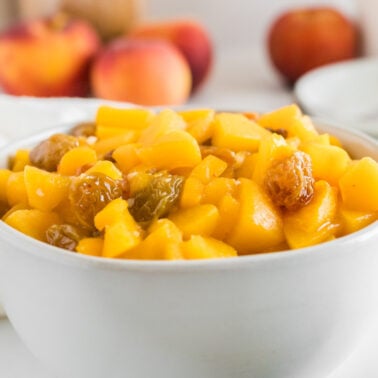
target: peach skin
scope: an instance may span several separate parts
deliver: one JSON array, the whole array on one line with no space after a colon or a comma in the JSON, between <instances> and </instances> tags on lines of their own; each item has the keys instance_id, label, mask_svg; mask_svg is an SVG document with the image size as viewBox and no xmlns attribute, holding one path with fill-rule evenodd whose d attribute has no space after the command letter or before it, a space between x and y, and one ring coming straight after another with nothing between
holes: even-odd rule
<instances>
[{"instance_id":1,"label":"peach skin","mask_svg":"<svg viewBox=\"0 0 378 378\"><path fill-rule=\"evenodd\" d=\"M165 21L153 23L146 23L135 28L129 35L130 37L145 38L160 38L168 41L174 44L182 53L188 61L192 75L192 92L199 88L199 86L205 82L211 70L213 59L213 47L209 34L202 24L193 20L186 20Z\"/></svg>"},{"instance_id":2,"label":"peach skin","mask_svg":"<svg viewBox=\"0 0 378 378\"><path fill-rule=\"evenodd\" d=\"M96 32L90 24L80 20L70 18L63 14L58 14L50 18L43 18L22 23L7 30L0 35L0 85L5 92L14 95L25 95L42 97L55 96L84 96L88 94L89 86L89 66L92 59L99 50L100 42Z\"/></svg>"},{"instance_id":3,"label":"peach skin","mask_svg":"<svg viewBox=\"0 0 378 378\"><path fill-rule=\"evenodd\" d=\"M184 103L190 94L191 82L190 69L184 57L172 44L161 40L143 40L124 38L120 38L107 46L98 57L93 65L91 77L93 92L98 97L113 100L130 102L142 105L170 105Z\"/></svg>"}]
</instances>

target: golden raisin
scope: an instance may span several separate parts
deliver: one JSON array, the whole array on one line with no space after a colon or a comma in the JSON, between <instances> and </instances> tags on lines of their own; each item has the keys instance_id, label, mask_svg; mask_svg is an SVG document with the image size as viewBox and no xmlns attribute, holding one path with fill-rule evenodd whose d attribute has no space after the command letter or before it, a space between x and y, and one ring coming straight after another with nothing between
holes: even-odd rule
<instances>
[{"instance_id":1,"label":"golden raisin","mask_svg":"<svg viewBox=\"0 0 378 378\"><path fill-rule=\"evenodd\" d=\"M46 234L46 239L49 244L65 249L72 251L75 251L76 246L78 243L85 235L83 231L76 227L68 224L54 224L47 229Z\"/></svg>"},{"instance_id":2,"label":"golden raisin","mask_svg":"<svg viewBox=\"0 0 378 378\"><path fill-rule=\"evenodd\" d=\"M77 125L73 128L70 131L70 135L72 135L76 137L87 137L94 136L96 131L96 124L92 122L84 122Z\"/></svg>"},{"instance_id":3,"label":"golden raisin","mask_svg":"<svg viewBox=\"0 0 378 378\"><path fill-rule=\"evenodd\" d=\"M268 169L266 175L264 182L265 189L275 204L288 210L295 210L309 203L313 197L314 191L314 179L312 173L312 166L311 159L308 154L300 151L296 151L291 156L274 161Z\"/></svg>"},{"instance_id":4,"label":"golden raisin","mask_svg":"<svg viewBox=\"0 0 378 378\"><path fill-rule=\"evenodd\" d=\"M34 148L30 151L30 161L32 165L41 169L52 172L57 170L57 167L63 155L71 149L79 146L79 142L77 138L69 135L63 134L55 134L40 143Z\"/></svg>"}]
</instances>

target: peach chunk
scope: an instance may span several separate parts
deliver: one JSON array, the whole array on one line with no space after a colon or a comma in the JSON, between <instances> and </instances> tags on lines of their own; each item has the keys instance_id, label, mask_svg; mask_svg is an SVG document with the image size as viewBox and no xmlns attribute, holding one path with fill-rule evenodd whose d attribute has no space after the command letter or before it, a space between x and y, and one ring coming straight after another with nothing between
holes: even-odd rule
<instances>
[{"instance_id":1,"label":"peach chunk","mask_svg":"<svg viewBox=\"0 0 378 378\"><path fill-rule=\"evenodd\" d=\"M268 251L280 245L284 240L283 225L281 216L268 197L258 184L251 180L242 178L240 181L239 193L240 209L235 223L226 241L232 246L241 254L245 254Z\"/></svg>"},{"instance_id":2,"label":"peach chunk","mask_svg":"<svg viewBox=\"0 0 378 378\"><path fill-rule=\"evenodd\" d=\"M193 177L189 177L185 180L180 198L180 208L189 208L196 205L200 204L203 194L204 188L204 184L200 179Z\"/></svg>"},{"instance_id":3,"label":"peach chunk","mask_svg":"<svg viewBox=\"0 0 378 378\"><path fill-rule=\"evenodd\" d=\"M105 160L99 160L91 167L87 170L85 172L86 174L97 173L101 173L115 180L123 179L122 178L122 173L111 161Z\"/></svg>"},{"instance_id":4,"label":"peach chunk","mask_svg":"<svg viewBox=\"0 0 378 378\"><path fill-rule=\"evenodd\" d=\"M45 171L35 167L30 166L26 166L24 170L24 176L28 202L31 207L44 211L50 211L59 205L64 198L66 198L70 181L68 177Z\"/></svg>"},{"instance_id":5,"label":"peach chunk","mask_svg":"<svg viewBox=\"0 0 378 378\"><path fill-rule=\"evenodd\" d=\"M104 230L106 226L109 226L115 223L123 222L127 225L129 229L132 229L136 232L140 232L139 227L129 212L128 207L127 201L121 198L117 198L112 201L105 206L101 211L96 214L94 221L96 228L100 231Z\"/></svg>"},{"instance_id":6,"label":"peach chunk","mask_svg":"<svg viewBox=\"0 0 378 378\"><path fill-rule=\"evenodd\" d=\"M311 157L313 175L315 179L324 179L333 185L337 185L339 179L346 170L351 162L351 159L346 151L340 147L331 145L320 144L320 143L309 142L302 145L301 150L306 153Z\"/></svg>"},{"instance_id":7,"label":"peach chunk","mask_svg":"<svg viewBox=\"0 0 378 378\"><path fill-rule=\"evenodd\" d=\"M0 202L4 202L5 204L8 200L7 195L7 183L10 176L12 172L10 170L6 169L0 169Z\"/></svg>"},{"instance_id":8,"label":"peach chunk","mask_svg":"<svg viewBox=\"0 0 378 378\"><path fill-rule=\"evenodd\" d=\"M263 185L267 172L273 161L278 160L291 155L294 149L289 145L287 143L284 138L280 135L273 133L268 136L261 141L259 150L254 158L252 170L253 170L253 174L252 179L260 185Z\"/></svg>"},{"instance_id":9,"label":"peach chunk","mask_svg":"<svg viewBox=\"0 0 378 378\"><path fill-rule=\"evenodd\" d=\"M227 167L227 163L221 159L220 159L213 155L208 155L196 166L195 166L190 174L190 177L194 177L198 179L205 184L209 184L213 179L220 176L225 171Z\"/></svg>"},{"instance_id":10,"label":"peach chunk","mask_svg":"<svg viewBox=\"0 0 378 378\"><path fill-rule=\"evenodd\" d=\"M104 243L102 238L98 237L92 237L88 238L84 238L79 241L76 247L76 251L81 254L92 256L96 256L98 257L102 256L103 244Z\"/></svg>"},{"instance_id":11,"label":"peach chunk","mask_svg":"<svg viewBox=\"0 0 378 378\"><path fill-rule=\"evenodd\" d=\"M103 251L103 257L110 258L114 258L118 257L127 251L131 249L137 245L141 242L141 236L139 231L136 231L134 227L130 228L126 222L119 222L111 224L105 228L104 240Z\"/></svg>"},{"instance_id":12,"label":"peach chunk","mask_svg":"<svg viewBox=\"0 0 378 378\"><path fill-rule=\"evenodd\" d=\"M54 212L47 212L36 209L21 209L13 212L6 217L5 222L12 227L25 234L41 241L46 241L46 237L45 233L47 229L51 226L55 224L59 224L61 221L60 217Z\"/></svg>"},{"instance_id":13,"label":"peach chunk","mask_svg":"<svg viewBox=\"0 0 378 378\"><path fill-rule=\"evenodd\" d=\"M138 245L133 249L129 250L120 257L127 258L136 259L159 260L163 259L170 260L184 259L180 247L182 240L182 234L181 232L174 223L167 219L161 219L153 223L150 227L148 236Z\"/></svg>"},{"instance_id":14,"label":"peach chunk","mask_svg":"<svg viewBox=\"0 0 378 378\"><path fill-rule=\"evenodd\" d=\"M28 199L25 182L24 177L24 172L22 171L20 172L14 172L9 176L6 187L6 194L8 202L11 206L21 203L28 204Z\"/></svg>"},{"instance_id":15,"label":"peach chunk","mask_svg":"<svg viewBox=\"0 0 378 378\"><path fill-rule=\"evenodd\" d=\"M187 124L186 130L201 144L208 140L213 136L215 111L211 109L196 109L194 110L185 110L178 113L184 119Z\"/></svg>"},{"instance_id":16,"label":"peach chunk","mask_svg":"<svg viewBox=\"0 0 378 378\"><path fill-rule=\"evenodd\" d=\"M132 143L117 147L112 154L113 159L116 161L117 165L122 172L125 173L129 172L129 171L140 163L140 160L138 156L137 151L140 147L140 145L136 143Z\"/></svg>"},{"instance_id":17,"label":"peach chunk","mask_svg":"<svg viewBox=\"0 0 378 378\"><path fill-rule=\"evenodd\" d=\"M291 249L300 248L314 245L328 240L333 237L337 229L336 219L337 205L337 195L336 190L327 182L323 180L316 182L314 186L314 196L309 204L294 212L288 212L284 217L284 230L287 241Z\"/></svg>"},{"instance_id":18,"label":"peach chunk","mask_svg":"<svg viewBox=\"0 0 378 378\"><path fill-rule=\"evenodd\" d=\"M346 235L357 231L365 227L378 219L378 212L364 211L358 211L346 209L342 206L339 210L339 216L341 224L341 228L340 233L342 235Z\"/></svg>"},{"instance_id":19,"label":"peach chunk","mask_svg":"<svg viewBox=\"0 0 378 378\"><path fill-rule=\"evenodd\" d=\"M146 129L142 133L138 141L140 143L145 146L148 146L154 144L158 138L165 134L169 133L171 131L181 130L185 130L186 126L184 119L178 114L172 110L168 109L164 109L153 118Z\"/></svg>"},{"instance_id":20,"label":"peach chunk","mask_svg":"<svg viewBox=\"0 0 378 378\"><path fill-rule=\"evenodd\" d=\"M302 115L300 108L295 104L291 104L268 113L263 114L257 121L263 127L275 130L282 129L288 133L288 137L297 137L303 141L308 141L316 138L318 134L310 118Z\"/></svg>"},{"instance_id":21,"label":"peach chunk","mask_svg":"<svg viewBox=\"0 0 378 378\"><path fill-rule=\"evenodd\" d=\"M90 164L94 164L97 160L97 155L95 151L91 148L86 146L79 146L81 147L76 147L70 150L63 155L58 165L57 171L61 175L71 176L76 175L80 172L81 167Z\"/></svg>"},{"instance_id":22,"label":"peach chunk","mask_svg":"<svg viewBox=\"0 0 378 378\"><path fill-rule=\"evenodd\" d=\"M101 211L96 214L94 221L96 228L101 231L105 230L103 250L103 256L112 258L117 257L123 253L139 244L141 240L141 229L130 214L128 210L128 206L127 201L121 198L117 198L106 205Z\"/></svg>"},{"instance_id":23,"label":"peach chunk","mask_svg":"<svg viewBox=\"0 0 378 378\"><path fill-rule=\"evenodd\" d=\"M158 169L165 169L169 170L184 167L193 167L201 162L201 154L199 146L196 140L190 134L185 131L179 130L166 133L158 138L153 145L142 148L138 151L138 155L141 161L148 166L156 167Z\"/></svg>"},{"instance_id":24,"label":"peach chunk","mask_svg":"<svg viewBox=\"0 0 378 378\"><path fill-rule=\"evenodd\" d=\"M378 211L378 163L369 157L365 157L352 163L340 179L339 184L341 195L344 203L346 207L352 210L365 211Z\"/></svg>"},{"instance_id":25,"label":"peach chunk","mask_svg":"<svg viewBox=\"0 0 378 378\"><path fill-rule=\"evenodd\" d=\"M235 193L238 183L235 179L224 177L217 177L213 179L204 187L202 199L201 203L208 203L218 205L225 195L229 194L233 195Z\"/></svg>"},{"instance_id":26,"label":"peach chunk","mask_svg":"<svg viewBox=\"0 0 378 378\"><path fill-rule=\"evenodd\" d=\"M30 164L29 153L30 151L26 149L20 149L18 150L17 150L15 155L13 159L12 160L12 171L15 172L22 171L26 165Z\"/></svg>"},{"instance_id":27,"label":"peach chunk","mask_svg":"<svg viewBox=\"0 0 378 378\"><path fill-rule=\"evenodd\" d=\"M146 128L151 120L154 116L154 114L151 110L147 109L139 108L126 108L126 109L107 106L100 106L97 111L96 118L96 125L99 126L100 125L106 127L115 128L119 128L127 130L142 130Z\"/></svg>"},{"instance_id":28,"label":"peach chunk","mask_svg":"<svg viewBox=\"0 0 378 378\"><path fill-rule=\"evenodd\" d=\"M137 108L125 109L106 106L102 106L97 110L96 121L96 135L98 139L105 139L114 137L118 135L126 134L131 135L130 132L135 133L135 139L138 138L142 130L146 128L149 122L154 116L153 112L150 110Z\"/></svg>"},{"instance_id":29,"label":"peach chunk","mask_svg":"<svg viewBox=\"0 0 378 378\"><path fill-rule=\"evenodd\" d=\"M188 241L184 241L181 245L181 248L184 258L189 259L202 259L223 258L236 257L237 253L235 249L229 245L228 245L223 242L213 238L200 236L201 235L193 235Z\"/></svg>"},{"instance_id":30,"label":"peach chunk","mask_svg":"<svg viewBox=\"0 0 378 378\"><path fill-rule=\"evenodd\" d=\"M235 198L231 192L226 192L218 201L217 206L219 210L219 220L216 228L214 231L212 236L220 240L226 240L237 221L240 209L240 205L239 201Z\"/></svg>"},{"instance_id":31,"label":"peach chunk","mask_svg":"<svg viewBox=\"0 0 378 378\"><path fill-rule=\"evenodd\" d=\"M270 133L255 122L240 114L232 113L220 113L215 116L214 123L214 131L212 140L212 144L215 146L228 148L235 151L244 151L244 150L253 152L258 150L261 139L268 136Z\"/></svg>"},{"instance_id":32,"label":"peach chunk","mask_svg":"<svg viewBox=\"0 0 378 378\"><path fill-rule=\"evenodd\" d=\"M173 213L168 218L182 231L184 239L188 239L192 235L196 235L209 236L213 233L216 228L220 218L219 212L216 206L211 204L202 204L204 205L199 205L186 209L179 210Z\"/></svg>"}]
</instances>

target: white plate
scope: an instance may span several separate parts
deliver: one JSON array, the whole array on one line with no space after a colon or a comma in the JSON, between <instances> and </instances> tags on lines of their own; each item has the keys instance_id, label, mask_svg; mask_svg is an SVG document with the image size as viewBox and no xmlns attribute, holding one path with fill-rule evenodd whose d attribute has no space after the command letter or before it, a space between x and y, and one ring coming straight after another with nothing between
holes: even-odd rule
<instances>
[{"instance_id":1,"label":"white plate","mask_svg":"<svg viewBox=\"0 0 378 378\"><path fill-rule=\"evenodd\" d=\"M55 378L49 374L39 362L32 355L21 342L11 326L8 320L4 319L0 321L0 376L6 378ZM330 376L327 378L354 378L358 377L369 378L378 378L378 362L376 356L376 351L378 348L378 329L366 342L351 355L349 359Z\"/></svg>"},{"instance_id":2,"label":"white plate","mask_svg":"<svg viewBox=\"0 0 378 378\"><path fill-rule=\"evenodd\" d=\"M294 89L297 100L307 113L311 115L323 118L378 136L378 58L362 58L341 63L337 63L325 66L311 71L300 78L297 82Z\"/></svg>"}]
</instances>

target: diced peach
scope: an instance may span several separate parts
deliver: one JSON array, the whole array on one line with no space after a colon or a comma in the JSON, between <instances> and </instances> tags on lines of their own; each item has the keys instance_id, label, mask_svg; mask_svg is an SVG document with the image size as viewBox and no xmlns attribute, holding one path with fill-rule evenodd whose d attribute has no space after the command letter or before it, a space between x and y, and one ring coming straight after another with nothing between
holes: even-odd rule
<instances>
[{"instance_id":1,"label":"diced peach","mask_svg":"<svg viewBox=\"0 0 378 378\"><path fill-rule=\"evenodd\" d=\"M253 168L253 180L262 186L264 182L266 175L267 171L271 165L273 161L277 159L279 160L285 157L290 156L293 152L293 148L287 144L284 138L280 135L274 133L265 138L261 141L260 148L257 154L255 164Z\"/></svg>"},{"instance_id":2,"label":"diced peach","mask_svg":"<svg viewBox=\"0 0 378 378\"><path fill-rule=\"evenodd\" d=\"M314 127L310 118L302 115L300 108L296 104L292 104L262 115L257 121L263 127L275 130L278 129L283 129L287 131L289 137L299 137L303 141L308 141L316 138L318 134Z\"/></svg>"},{"instance_id":3,"label":"diced peach","mask_svg":"<svg viewBox=\"0 0 378 378\"><path fill-rule=\"evenodd\" d=\"M15 172L10 175L7 182L6 193L7 198L9 205L13 206L19 203L28 204L28 198L25 183L24 176L24 172L23 171L19 172Z\"/></svg>"},{"instance_id":4,"label":"diced peach","mask_svg":"<svg viewBox=\"0 0 378 378\"><path fill-rule=\"evenodd\" d=\"M359 211L378 211L378 163L369 157L365 157L358 161L354 162L349 167L340 179L339 184L342 198L346 208Z\"/></svg>"},{"instance_id":5,"label":"diced peach","mask_svg":"<svg viewBox=\"0 0 378 378\"><path fill-rule=\"evenodd\" d=\"M215 111L211 109L197 109L193 110L187 110L177 113L180 114L187 124L186 130L196 139L199 144L201 144L208 140L213 136L214 124L213 122L215 114Z\"/></svg>"},{"instance_id":6,"label":"diced peach","mask_svg":"<svg viewBox=\"0 0 378 378\"><path fill-rule=\"evenodd\" d=\"M240 202L230 193L225 193L220 199L217 205L219 210L220 215L218 224L212 235L214 237L221 240L225 240L230 233L234 226L237 220L239 214L240 206Z\"/></svg>"},{"instance_id":7,"label":"diced peach","mask_svg":"<svg viewBox=\"0 0 378 378\"><path fill-rule=\"evenodd\" d=\"M12 172L8 169L0 169L0 202L4 202L4 203L8 201L7 194L7 183L10 176Z\"/></svg>"},{"instance_id":8,"label":"diced peach","mask_svg":"<svg viewBox=\"0 0 378 378\"><path fill-rule=\"evenodd\" d=\"M138 151L138 155L143 164L149 165L158 169L164 169L168 170L183 167L193 167L201 162L201 154L198 143L187 131L177 130L165 134L156 139L153 145L142 148Z\"/></svg>"},{"instance_id":9,"label":"diced peach","mask_svg":"<svg viewBox=\"0 0 378 378\"><path fill-rule=\"evenodd\" d=\"M204 259L223 258L236 257L237 253L235 249L228 245L223 242L213 238L205 237L197 235L194 235L187 241L182 242L181 247L185 259Z\"/></svg>"},{"instance_id":10,"label":"diced peach","mask_svg":"<svg viewBox=\"0 0 378 378\"><path fill-rule=\"evenodd\" d=\"M55 173L48 172L32 166L26 166L24 170L24 177L28 202L31 207L44 211L50 211L57 207L66 196L67 198L68 189L70 182L69 178Z\"/></svg>"},{"instance_id":11,"label":"diced peach","mask_svg":"<svg viewBox=\"0 0 378 378\"><path fill-rule=\"evenodd\" d=\"M94 164L97 160L97 155L95 151L91 148L86 146L81 146L72 149L65 153L61 159L58 166L57 170L60 175L70 176L77 175L81 168L86 165Z\"/></svg>"},{"instance_id":12,"label":"diced peach","mask_svg":"<svg viewBox=\"0 0 378 378\"><path fill-rule=\"evenodd\" d=\"M2 220L5 221L8 216L14 212L18 210L23 210L30 209L30 206L23 203L19 203L15 205L14 205L3 215Z\"/></svg>"},{"instance_id":13,"label":"diced peach","mask_svg":"<svg viewBox=\"0 0 378 378\"><path fill-rule=\"evenodd\" d=\"M26 165L30 164L29 155L29 150L25 149L21 149L17 150L12 162L12 171L14 172L18 172L23 170Z\"/></svg>"},{"instance_id":14,"label":"diced peach","mask_svg":"<svg viewBox=\"0 0 378 378\"><path fill-rule=\"evenodd\" d=\"M227 194L234 195L237 185L237 181L231 178L221 177L217 177L212 180L205 186L203 190L203 194L201 202L204 203L208 203L218 205L222 198Z\"/></svg>"},{"instance_id":15,"label":"diced peach","mask_svg":"<svg viewBox=\"0 0 378 378\"><path fill-rule=\"evenodd\" d=\"M138 156L137 151L140 145L136 144L126 144L115 149L112 155L113 158L116 162L121 171L125 173L129 172L129 170L136 166L141 162Z\"/></svg>"},{"instance_id":16,"label":"diced peach","mask_svg":"<svg viewBox=\"0 0 378 378\"><path fill-rule=\"evenodd\" d=\"M182 236L181 232L174 223L167 219L162 219L157 221L150 227L148 236L138 245L121 256L124 258L158 260L175 260L183 258L180 247L182 240Z\"/></svg>"},{"instance_id":17,"label":"diced peach","mask_svg":"<svg viewBox=\"0 0 378 378\"><path fill-rule=\"evenodd\" d=\"M114 150L120 146L131 143L133 143L138 139L138 134L134 131L127 131L125 133L97 141L92 147L96 152L99 157L103 156L107 153Z\"/></svg>"},{"instance_id":18,"label":"diced peach","mask_svg":"<svg viewBox=\"0 0 378 378\"><path fill-rule=\"evenodd\" d=\"M242 151L244 150L253 152L258 150L261 139L269 135L270 133L253 121L240 114L234 113L220 113L215 116L214 123L214 132L212 142L213 146L225 147L235 151Z\"/></svg>"},{"instance_id":19,"label":"diced peach","mask_svg":"<svg viewBox=\"0 0 378 378\"><path fill-rule=\"evenodd\" d=\"M36 209L22 209L20 210L16 210L6 217L5 222L12 227L20 231L25 234L41 241L46 241L46 230L51 226L55 224L59 224L61 222L60 218L56 213L52 212L46 212Z\"/></svg>"},{"instance_id":20,"label":"diced peach","mask_svg":"<svg viewBox=\"0 0 378 378\"><path fill-rule=\"evenodd\" d=\"M250 154L245 157L242 163L235 173L236 178L242 178L240 177L248 178L252 178L256 165L258 156L258 152L256 153Z\"/></svg>"},{"instance_id":21,"label":"diced peach","mask_svg":"<svg viewBox=\"0 0 378 378\"><path fill-rule=\"evenodd\" d=\"M302 118L296 119L289 125L288 130L289 137L298 137L300 140L305 142L310 141L316 139L319 135L314 126L311 119L307 116L303 116L301 117Z\"/></svg>"},{"instance_id":22,"label":"diced peach","mask_svg":"<svg viewBox=\"0 0 378 378\"><path fill-rule=\"evenodd\" d=\"M305 143L301 146L301 150L308 154L311 158L313 175L315 179L324 179L333 185L337 185L340 178L351 163L351 159L346 151L339 147L331 145L309 142L310 143Z\"/></svg>"},{"instance_id":23,"label":"diced peach","mask_svg":"<svg viewBox=\"0 0 378 378\"><path fill-rule=\"evenodd\" d=\"M241 254L245 254L263 252L281 244L284 240L283 225L281 215L273 205L269 198L261 188L254 181L242 178L240 181L239 193L240 209L235 224L226 240L231 245Z\"/></svg>"},{"instance_id":24,"label":"diced peach","mask_svg":"<svg viewBox=\"0 0 378 378\"><path fill-rule=\"evenodd\" d=\"M341 223L341 229L340 236L349 234L357 231L365 227L378 219L378 212L349 210L341 207L339 211L339 216Z\"/></svg>"},{"instance_id":25,"label":"diced peach","mask_svg":"<svg viewBox=\"0 0 378 378\"><path fill-rule=\"evenodd\" d=\"M96 131L95 135L98 139L100 141L106 140L106 139L119 137L126 134L127 138L129 138L131 134L135 139L135 140L139 137L140 133L139 131L131 130L133 131L124 128L118 127L109 127L101 126L101 125L96 127Z\"/></svg>"},{"instance_id":26,"label":"diced peach","mask_svg":"<svg viewBox=\"0 0 378 378\"><path fill-rule=\"evenodd\" d=\"M97 173L101 173L115 180L123 179L122 178L122 173L111 161L105 160L99 160L91 167L87 170L85 172L86 174Z\"/></svg>"},{"instance_id":27,"label":"diced peach","mask_svg":"<svg viewBox=\"0 0 378 378\"><path fill-rule=\"evenodd\" d=\"M182 231L184 239L188 239L192 235L211 236L217 226L220 217L219 212L216 206L211 204L202 204L204 205L199 205L186 209L179 210L171 214L168 218Z\"/></svg>"},{"instance_id":28,"label":"diced peach","mask_svg":"<svg viewBox=\"0 0 378 378\"><path fill-rule=\"evenodd\" d=\"M288 131L286 128L296 120L302 118L302 113L299 107L295 104L291 104L261 115L257 121L260 125L266 128L275 129L285 129Z\"/></svg>"},{"instance_id":29,"label":"diced peach","mask_svg":"<svg viewBox=\"0 0 378 378\"><path fill-rule=\"evenodd\" d=\"M210 183L214 178L218 177L226 170L227 166L226 162L212 155L208 155L196 166L193 169L190 175L192 177L198 178L202 183L206 184Z\"/></svg>"},{"instance_id":30,"label":"diced peach","mask_svg":"<svg viewBox=\"0 0 378 378\"><path fill-rule=\"evenodd\" d=\"M179 115L175 112L169 109L165 109L155 116L151 121L149 125L142 133L138 141L144 146L148 146L154 144L159 137L172 131L185 130L186 126L184 119Z\"/></svg>"},{"instance_id":31,"label":"diced peach","mask_svg":"<svg viewBox=\"0 0 378 378\"><path fill-rule=\"evenodd\" d=\"M128 207L127 201L121 198L117 198L109 203L99 212L95 215L94 221L96 228L100 231L104 230L108 226L118 223L122 222L126 225L128 230L137 234L141 232L139 225L136 222L129 212Z\"/></svg>"},{"instance_id":32,"label":"diced peach","mask_svg":"<svg viewBox=\"0 0 378 378\"><path fill-rule=\"evenodd\" d=\"M94 256L98 257L102 256L103 244L104 242L102 238L98 237L91 237L87 238L84 238L79 241L76 247L76 250L78 253L90 256Z\"/></svg>"},{"instance_id":33,"label":"diced peach","mask_svg":"<svg viewBox=\"0 0 378 378\"><path fill-rule=\"evenodd\" d=\"M126 222L121 221L119 222L113 223L105 227L104 241L103 250L103 257L110 258L114 258L118 257L138 245L142 241L141 236L139 232L136 232L134 228L130 229L126 223Z\"/></svg>"},{"instance_id":34,"label":"diced peach","mask_svg":"<svg viewBox=\"0 0 378 378\"><path fill-rule=\"evenodd\" d=\"M337 205L337 197L336 190L327 182L323 180L316 182L314 186L314 196L309 204L294 212L288 213L284 216L284 230L287 242L292 249L314 245L326 241L333 237L337 229L336 219Z\"/></svg>"},{"instance_id":35,"label":"diced peach","mask_svg":"<svg viewBox=\"0 0 378 378\"><path fill-rule=\"evenodd\" d=\"M180 199L180 208L188 208L197 205L201 202L204 188L204 184L197 178L189 177L185 180L184 184Z\"/></svg>"},{"instance_id":36,"label":"diced peach","mask_svg":"<svg viewBox=\"0 0 378 378\"><path fill-rule=\"evenodd\" d=\"M154 114L151 110L147 109L139 108L117 108L103 105L99 107L97 111L96 118L96 122L97 126L100 126L112 128L120 128L126 130L141 130L146 128L154 116Z\"/></svg>"}]
</instances>

